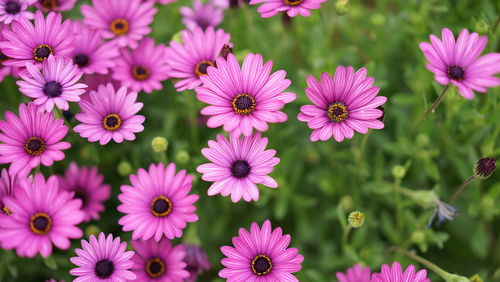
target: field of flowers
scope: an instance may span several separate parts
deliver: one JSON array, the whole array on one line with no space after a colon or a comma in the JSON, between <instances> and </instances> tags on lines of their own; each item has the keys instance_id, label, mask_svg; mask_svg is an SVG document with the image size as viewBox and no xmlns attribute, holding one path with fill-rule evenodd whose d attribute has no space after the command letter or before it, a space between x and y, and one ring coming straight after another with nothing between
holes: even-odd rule
<instances>
[{"instance_id":1,"label":"field of flowers","mask_svg":"<svg viewBox=\"0 0 500 282\"><path fill-rule=\"evenodd\" d=\"M500 150L500 1L490 0L213 0L203 2L183 0L0 0L0 281L198 281L413 282L436 281L500 281L500 173L495 169Z\"/></svg>"}]
</instances>

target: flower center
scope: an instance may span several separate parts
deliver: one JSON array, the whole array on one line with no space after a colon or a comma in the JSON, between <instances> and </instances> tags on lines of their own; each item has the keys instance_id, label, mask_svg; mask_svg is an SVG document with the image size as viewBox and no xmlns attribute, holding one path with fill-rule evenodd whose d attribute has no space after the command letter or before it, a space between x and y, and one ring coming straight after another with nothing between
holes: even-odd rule
<instances>
[{"instance_id":1,"label":"flower center","mask_svg":"<svg viewBox=\"0 0 500 282\"><path fill-rule=\"evenodd\" d=\"M10 58L1 52L0 53L0 63L2 63L7 60L10 59Z\"/></svg>"},{"instance_id":2,"label":"flower center","mask_svg":"<svg viewBox=\"0 0 500 282\"><path fill-rule=\"evenodd\" d=\"M52 225L52 221L50 217L47 214L43 213L37 213L31 217L30 222L30 228L33 233L41 235L47 234L50 230Z\"/></svg>"},{"instance_id":3,"label":"flower center","mask_svg":"<svg viewBox=\"0 0 500 282\"><path fill-rule=\"evenodd\" d=\"M251 113L255 110L256 102L255 104L255 99L251 96L247 94L240 94L236 96L236 98L232 101L232 105L234 110L237 114L243 115L247 115Z\"/></svg>"},{"instance_id":4,"label":"flower center","mask_svg":"<svg viewBox=\"0 0 500 282\"><path fill-rule=\"evenodd\" d=\"M296 6L302 3L304 1L302 0L284 0L284 3L290 6Z\"/></svg>"},{"instance_id":5,"label":"flower center","mask_svg":"<svg viewBox=\"0 0 500 282\"><path fill-rule=\"evenodd\" d=\"M118 18L111 22L110 27L111 31L116 35L122 35L126 34L129 30L129 24L127 20L126 19Z\"/></svg>"},{"instance_id":6,"label":"flower center","mask_svg":"<svg viewBox=\"0 0 500 282\"><path fill-rule=\"evenodd\" d=\"M154 215L158 217L162 217L166 216L170 214L172 210L172 204L170 200L167 197L163 196L159 196L155 198L154 198L150 205L151 207L151 211Z\"/></svg>"},{"instance_id":7,"label":"flower center","mask_svg":"<svg viewBox=\"0 0 500 282\"><path fill-rule=\"evenodd\" d=\"M447 76L451 79L459 81L462 81L464 78L465 73L463 69L460 67L456 65L452 65L447 68Z\"/></svg>"},{"instance_id":8,"label":"flower center","mask_svg":"<svg viewBox=\"0 0 500 282\"><path fill-rule=\"evenodd\" d=\"M62 93L62 86L59 82L53 81L51 81L46 83L43 89L43 93L47 96L51 98L59 97Z\"/></svg>"},{"instance_id":9,"label":"flower center","mask_svg":"<svg viewBox=\"0 0 500 282\"><path fill-rule=\"evenodd\" d=\"M152 278L157 278L165 274L165 264L162 260L158 258L154 258L154 259L149 260L146 265L146 271L148 275Z\"/></svg>"},{"instance_id":10,"label":"flower center","mask_svg":"<svg viewBox=\"0 0 500 282\"><path fill-rule=\"evenodd\" d=\"M38 45L33 51L34 59L39 62L43 62L45 59L49 57L49 55L54 54L53 51L53 50L50 46L43 44L42 45Z\"/></svg>"},{"instance_id":11,"label":"flower center","mask_svg":"<svg viewBox=\"0 0 500 282\"><path fill-rule=\"evenodd\" d=\"M150 74L150 73L149 69L143 66L134 66L132 70L132 74L135 79L140 80L145 80L149 78Z\"/></svg>"},{"instance_id":12,"label":"flower center","mask_svg":"<svg viewBox=\"0 0 500 282\"><path fill-rule=\"evenodd\" d=\"M243 160L236 160L231 166L231 172L233 177L238 178L243 178L248 176L250 172L251 168L247 161Z\"/></svg>"},{"instance_id":13,"label":"flower center","mask_svg":"<svg viewBox=\"0 0 500 282\"><path fill-rule=\"evenodd\" d=\"M259 276L262 276L268 274L271 270L273 266L270 258L264 255L257 255L253 260L251 264L251 266L253 273Z\"/></svg>"},{"instance_id":14,"label":"flower center","mask_svg":"<svg viewBox=\"0 0 500 282\"><path fill-rule=\"evenodd\" d=\"M214 63L210 61L204 60L200 62L196 65L195 72L195 74L198 76L206 75L207 74L207 70L209 66L214 66Z\"/></svg>"},{"instance_id":15,"label":"flower center","mask_svg":"<svg viewBox=\"0 0 500 282\"><path fill-rule=\"evenodd\" d=\"M95 268L95 273L99 278L104 279L109 278L113 273L115 269L113 262L107 259L103 259L96 263Z\"/></svg>"},{"instance_id":16,"label":"flower center","mask_svg":"<svg viewBox=\"0 0 500 282\"><path fill-rule=\"evenodd\" d=\"M338 122L346 120L348 116L349 111L348 113L347 107L342 103L338 102L332 104L328 107L327 114L331 121L336 122Z\"/></svg>"},{"instance_id":17,"label":"flower center","mask_svg":"<svg viewBox=\"0 0 500 282\"><path fill-rule=\"evenodd\" d=\"M80 199L82 202L82 209L85 208L88 202L88 195L86 191L82 189L77 189L75 190L74 191L74 199Z\"/></svg>"},{"instance_id":18,"label":"flower center","mask_svg":"<svg viewBox=\"0 0 500 282\"><path fill-rule=\"evenodd\" d=\"M122 119L116 114L108 114L103 120L103 125L105 129L110 131L114 131L120 128L122 124Z\"/></svg>"},{"instance_id":19,"label":"flower center","mask_svg":"<svg viewBox=\"0 0 500 282\"><path fill-rule=\"evenodd\" d=\"M73 60L75 64L76 64L81 68L88 66L90 59L88 55L84 54L79 54L75 56Z\"/></svg>"},{"instance_id":20,"label":"flower center","mask_svg":"<svg viewBox=\"0 0 500 282\"><path fill-rule=\"evenodd\" d=\"M30 137L26 142L24 146L24 149L29 155L34 156L38 156L43 153L46 149L47 148L45 143L44 140L38 137Z\"/></svg>"},{"instance_id":21,"label":"flower center","mask_svg":"<svg viewBox=\"0 0 500 282\"><path fill-rule=\"evenodd\" d=\"M5 205L2 209L5 214L10 215L12 214L12 211L6 206Z\"/></svg>"},{"instance_id":22,"label":"flower center","mask_svg":"<svg viewBox=\"0 0 500 282\"><path fill-rule=\"evenodd\" d=\"M5 11L9 14L13 14L11 15L18 14L20 12L21 8L18 2L16 1L8 1L5 6Z\"/></svg>"},{"instance_id":23,"label":"flower center","mask_svg":"<svg viewBox=\"0 0 500 282\"><path fill-rule=\"evenodd\" d=\"M50 10L58 7L58 1L56 0L40 0L39 2L43 8Z\"/></svg>"}]
</instances>

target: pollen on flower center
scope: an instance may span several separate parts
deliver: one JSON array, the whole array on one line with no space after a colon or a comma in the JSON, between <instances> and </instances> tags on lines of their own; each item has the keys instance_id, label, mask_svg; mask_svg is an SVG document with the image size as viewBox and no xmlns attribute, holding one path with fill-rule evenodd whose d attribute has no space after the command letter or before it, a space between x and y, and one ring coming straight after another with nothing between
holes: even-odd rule
<instances>
[{"instance_id":1,"label":"pollen on flower center","mask_svg":"<svg viewBox=\"0 0 500 282\"><path fill-rule=\"evenodd\" d=\"M57 0L40 0L39 3L40 3L42 7L49 10L57 8L59 5Z\"/></svg>"},{"instance_id":2,"label":"pollen on flower center","mask_svg":"<svg viewBox=\"0 0 500 282\"><path fill-rule=\"evenodd\" d=\"M206 75L207 74L207 70L209 66L214 66L214 63L210 61L204 60L202 60L196 65L195 70L195 74L198 76Z\"/></svg>"},{"instance_id":3,"label":"pollen on flower center","mask_svg":"<svg viewBox=\"0 0 500 282\"><path fill-rule=\"evenodd\" d=\"M156 278L161 277L164 273L165 275L165 264L162 260L158 258L155 258L148 261L147 262L145 269L148 275L152 278Z\"/></svg>"},{"instance_id":4,"label":"pollen on flower center","mask_svg":"<svg viewBox=\"0 0 500 282\"><path fill-rule=\"evenodd\" d=\"M273 266L272 263L271 259L265 255L257 255L252 261L251 266L253 273L259 276L267 275L271 270Z\"/></svg>"},{"instance_id":5,"label":"pollen on flower center","mask_svg":"<svg viewBox=\"0 0 500 282\"><path fill-rule=\"evenodd\" d=\"M115 269L113 262L107 259L103 259L96 263L94 271L95 271L96 276L97 276L102 279L105 279L110 277L113 273Z\"/></svg>"},{"instance_id":6,"label":"pollen on flower center","mask_svg":"<svg viewBox=\"0 0 500 282\"><path fill-rule=\"evenodd\" d=\"M251 168L247 161L243 160L237 160L231 164L231 172L233 177L239 178L243 178L248 176L250 173Z\"/></svg>"},{"instance_id":7,"label":"pollen on flower center","mask_svg":"<svg viewBox=\"0 0 500 282\"><path fill-rule=\"evenodd\" d=\"M327 114L331 121L338 122L343 121L348 118L348 113L349 113L347 108L343 103L337 102L332 104L328 107Z\"/></svg>"},{"instance_id":8,"label":"pollen on flower center","mask_svg":"<svg viewBox=\"0 0 500 282\"><path fill-rule=\"evenodd\" d=\"M51 82L48 82L44 85L43 92L46 96L52 98L59 97L62 93L62 86L59 82L53 81L49 81Z\"/></svg>"},{"instance_id":9,"label":"pollen on flower center","mask_svg":"<svg viewBox=\"0 0 500 282\"><path fill-rule=\"evenodd\" d=\"M302 0L284 0L284 3L290 6L296 6L302 3L304 1Z\"/></svg>"},{"instance_id":10,"label":"pollen on flower center","mask_svg":"<svg viewBox=\"0 0 500 282\"><path fill-rule=\"evenodd\" d=\"M6 206L5 206L1 209L3 210L5 214L10 215L12 214L12 211Z\"/></svg>"},{"instance_id":11,"label":"pollen on flower center","mask_svg":"<svg viewBox=\"0 0 500 282\"><path fill-rule=\"evenodd\" d=\"M451 79L459 81L461 81L463 80L465 75L465 71L459 66L456 65L452 65L447 68L447 76Z\"/></svg>"},{"instance_id":12,"label":"pollen on flower center","mask_svg":"<svg viewBox=\"0 0 500 282\"><path fill-rule=\"evenodd\" d=\"M135 79L140 80L145 80L149 78L150 74L150 72L148 68L144 66L134 66L132 70L132 75Z\"/></svg>"},{"instance_id":13,"label":"pollen on flower center","mask_svg":"<svg viewBox=\"0 0 500 282\"><path fill-rule=\"evenodd\" d=\"M114 131L120 128L122 124L122 120L119 115L115 114L108 114L103 120L103 125L105 129L110 131Z\"/></svg>"},{"instance_id":14,"label":"pollen on flower center","mask_svg":"<svg viewBox=\"0 0 500 282\"><path fill-rule=\"evenodd\" d=\"M19 13L21 9L21 7L18 2L14 1L8 1L5 6L5 11L9 14L10 14L14 15Z\"/></svg>"},{"instance_id":15,"label":"pollen on flower center","mask_svg":"<svg viewBox=\"0 0 500 282\"><path fill-rule=\"evenodd\" d=\"M33 233L41 235L47 234L50 230L52 226L52 219L47 214L43 213L37 213L32 216L31 215L30 224L30 228Z\"/></svg>"},{"instance_id":16,"label":"pollen on flower center","mask_svg":"<svg viewBox=\"0 0 500 282\"><path fill-rule=\"evenodd\" d=\"M255 99L251 96L247 94L240 94L236 96L232 102L232 104L234 111L238 114L243 115L247 115L253 112L254 111L256 106Z\"/></svg>"},{"instance_id":17,"label":"pollen on flower center","mask_svg":"<svg viewBox=\"0 0 500 282\"><path fill-rule=\"evenodd\" d=\"M129 24L127 20L125 19L119 18L114 20L113 20L110 25L110 30L116 35L122 35L126 34L129 30Z\"/></svg>"},{"instance_id":18,"label":"pollen on flower center","mask_svg":"<svg viewBox=\"0 0 500 282\"><path fill-rule=\"evenodd\" d=\"M43 62L45 59L49 57L49 55L54 54L53 51L52 47L49 46L45 44L41 44L43 45L39 45L33 50L34 59L39 62Z\"/></svg>"},{"instance_id":19,"label":"pollen on flower center","mask_svg":"<svg viewBox=\"0 0 500 282\"><path fill-rule=\"evenodd\" d=\"M153 214L158 217L162 217L166 216L170 214L172 210L172 204L171 202L167 197L163 196L159 196L155 198L154 198L150 205L151 209L150 209Z\"/></svg>"},{"instance_id":20,"label":"pollen on flower center","mask_svg":"<svg viewBox=\"0 0 500 282\"><path fill-rule=\"evenodd\" d=\"M85 67L89 64L90 60L89 56L85 54L77 54L73 59L74 63L80 67L80 68Z\"/></svg>"},{"instance_id":21,"label":"pollen on flower center","mask_svg":"<svg viewBox=\"0 0 500 282\"><path fill-rule=\"evenodd\" d=\"M46 145L43 139L42 139L38 137L31 137L25 142L24 149L29 155L34 156L38 156L43 153L46 149Z\"/></svg>"}]
</instances>

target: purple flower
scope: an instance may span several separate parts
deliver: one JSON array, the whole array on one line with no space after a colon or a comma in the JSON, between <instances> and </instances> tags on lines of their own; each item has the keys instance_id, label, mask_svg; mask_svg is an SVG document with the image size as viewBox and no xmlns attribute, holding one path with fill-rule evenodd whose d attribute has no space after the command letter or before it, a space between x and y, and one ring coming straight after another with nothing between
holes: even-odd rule
<instances>
[{"instance_id":1,"label":"purple flower","mask_svg":"<svg viewBox=\"0 0 500 282\"><path fill-rule=\"evenodd\" d=\"M194 31L198 27L205 30L209 27L217 27L223 20L223 10L219 7L215 5L211 2L204 3L199 0L193 0L193 7L192 9L188 7L184 6L180 8L180 13L183 17L182 21L189 30Z\"/></svg>"},{"instance_id":2,"label":"purple flower","mask_svg":"<svg viewBox=\"0 0 500 282\"><path fill-rule=\"evenodd\" d=\"M70 148L70 143L61 141L66 135L68 131L67 127L63 125L63 119L54 120L53 113L42 113L37 106L32 103L26 104L22 103L19 107L19 117L8 110L5 114L6 121L0 121L0 163L10 163L9 172L12 176L19 173L23 175L28 175L31 170L41 164L45 166L51 166L54 161L59 161L65 159L65 154L61 151Z\"/></svg>"},{"instance_id":3,"label":"purple flower","mask_svg":"<svg viewBox=\"0 0 500 282\"><path fill-rule=\"evenodd\" d=\"M27 10L31 4L32 4L37 0L0 0L0 23L10 24L12 21L17 20L21 18L24 18L29 20L34 18L34 14Z\"/></svg>"},{"instance_id":4,"label":"purple flower","mask_svg":"<svg viewBox=\"0 0 500 282\"><path fill-rule=\"evenodd\" d=\"M479 56L484 49L488 40L486 36L480 36L476 33L469 34L468 30L463 29L456 41L452 32L445 27L442 31L442 41L434 35L430 35L430 39L431 43L423 42L419 45L429 63L425 65L434 75L435 80L442 85L452 84L456 86L460 94L467 99L472 99L474 95L473 91L486 92L488 87L495 87L500 85L500 79L494 76L500 72L500 53L490 53L480 57Z\"/></svg>"},{"instance_id":5,"label":"purple flower","mask_svg":"<svg viewBox=\"0 0 500 282\"><path fill-rule=\"evenodd\" d=\"M6 76L10 75L11 73L13 74L17 74L17 70L18 68L5 65L4 62L11 59L7 56L0 50L0 82L2 82ZM3 34L3 30L10 30L10 28L7 24L0 23L0 42L5 40L4 39Z\"/></svg>"},{"instance_id":6,"label":"purple flower","mask_svg":"<svg viewBox=\"0 0 500 282\"><path fill-rule=\"evenodd\" d=\"M361 265L357 264L351 268L347 269L346 273L338 272L336 274L337 279L341 282L370 282L371 280L371 275L370 268L368 267L361 267Z\"/></svg>"},{"instance_id":7,"label":"purple flower","mask_svg":"<svg viewBox=\"0 0 500 282\"><path fill-rule=\"evenodd\" d=\"M362 68L355 73L353 67L347 67L339 66L336 70L334 77L332 77L326 72L322 74L320 81L317 81L313 76L309 75L307 79L308 88L305 89L307 97L312 101L314 105L305 105L301 107L298 116L298 120L309 123L308 125L313 131L310 137L311 142L320 140L325 141L329 139L333 136L337 142L341 142L345 138L349 139L353 137L355 131L366 134L369 128L380 129L384 128L384 123L378 119L384 114L381 110L376 108L387 102L387 98L382 96L377 96L380 87L373 86L374 77L366 77L366 69Z\"/></svg>"},{"instance_id":8,"label":"purple flower","mask_svg":"<svg viewBox=\"0 0 500 282\"><path fill-rule=\"evenodd\" d=\"M15 190L14 197L7 197L4 201L5 205L11 210L12 214L8 215L0 214L0 226L2 229L2 235L0 241L3 249L16 249L17 255L33 258L38 253L43 257L51 256L53 243L57 248L65 250L70 248L70 239L80 238L84 233L76 226L83 221L84 214L80 210L81 204L81 200L74 200L71 193L59 190L57 176L52 176L46 181L41 173L35 175L33 183Z\"/></svg>"},{"instance_id":9,"label":"purple flower","mask_svg":"<svg viewBox=\"0 0 500 282\"><path fill-rule=\"evenodd\" d=\"M189 277L184 280L187 282L196 282L198 275L208 270L212 267L206 254L200 246L193 245L184 243L183 246L186 254L184 260L187 264L186 270L189 272Z\"/></svg>"},{"instance_id":10,"label":"purple flower","mask_svg":"<svg viewBox=\"0 0 500 282\"><path fill-rule=\"evenodd\" d=\"M112 74L110 71L108 74L104 75L98 74L86 75L85 78L84 83L88 85L87 92L81 96L81 100L87 99L85 100L90 100L90 92L94 91L98 91L98 87L101 85L105 85L109 83L111 83L115 89L117 89L121 87L121 83L117 81L112 78Z\"/></svg>"},{"instance_id":11,"label":"purple flower","mask_svg":"<svg viewBox=\"0 0 500 282\"><path fill-rule=\"evenodd\" d=\"M248 3L251 5L255 5L261 3L265 3L259 7L258 11L261 15L261 17L266 18L274 16L282 12L286 12L289 17L294 17L300 14L302 16L307 17L311 15L311 10L320 8L321 3L325 2L327 0L252 0Z\"/></svg>"},{"instance_id":12,"label":"purple flower","mask_svg":"<svg viewBox=\"0 0 500 282\"><path fill-rule=\"evenodd\" d=\"M403 273L403 271L400 264L398 262L394 262L391 267L386 264L382 265L381 272L379 273L373 273L372 276L371 282L430 282L430 279L427 278L427 270L421 270L415 273L415 268L413 265L409 265Z\"/></svg>"},{"instance_id":13,"label":"purple flower","mask_svg":"<svg viewBox=\"0 0 500 282\"><path fill-rule=\"evenodd\" d=\"M0 176L0 213L11 214L11 210L4 204L3 200L8 196L12 197L14 195L14 191L20 187L24 187L27 185L29 185L31 180L23 176L17 174L17 175L12 176L9 174L7 169L2 169Z\"/></svg>"},{"instance_id":14,"label":"purple flower","mask_svg":"<svg viewBox=\"0 0 500 282\"><path fill-rule=\"evenodd\" d=\"M288 248L291 238L289 234L283 235L281 228L271 229L271 222L267 219L260 229L256 222L251 225L250 233L246 230L242 228L239 229L239 237L233 237L232 243L235 247L224 246L220 248L222 252L228 258L222 258L221 263L226 267L219 272L219 277L226 278L228 282L245 281L285 281L289 282L300 281L291 274L300 271L303 260L303 256L298 254L297 248Z\"/></svg>"},{"instance_id":15,"label":"purple flower","mask_svg":"<svg viewBox=\"0 0 500 282\"><path fill-rule=\"evenodd\" d=\"M74 6L76 4L77 0L34 0L38 3L36 3L36 7L41 9L44 11L66 11L71 10Z\"/></svg>"},{"instance_id":16,"label":"purple flower","mask_svg":"<svg viewBox=\"0 0 500 282\"><path fill-rule=\"evenodd\" d=\"M442 225L443 222L448 221L452 221L458 214L458 209L446 203L439 200L436 200L435 205L435 207L434 211L427 224L427 226L429 229L432 225L435 218L437 217L436 225L438 226Z\"/></svg>"},{"instance_id":17,"label":"purple flower","mask_svg":"<svg viewBox=\"0 0 500 282\"><path fill-rule=\"evenodd\" d=\"M130 269L135 264L131 258L135 255L133 251L126 251L127 243L121 242L120 237L113 238L112 233L106 237L104 233L100 232L98 239L92 234L89 241L81 240L82 249L78 248L74 250L78 256L70 258L70 261L78 267L70 270L70 274L77 277L73 282L96 281L121 281L136 280L136 275Z\"/></svg>"}]
</instances>

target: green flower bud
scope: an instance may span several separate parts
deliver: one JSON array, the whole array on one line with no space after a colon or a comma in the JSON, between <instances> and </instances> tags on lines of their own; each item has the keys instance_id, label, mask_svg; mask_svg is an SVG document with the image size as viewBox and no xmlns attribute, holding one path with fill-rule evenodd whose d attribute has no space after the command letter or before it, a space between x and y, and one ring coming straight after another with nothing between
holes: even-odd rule
<instances>
[{"instance_id":1,"label":"green flower bud","mask_svg":"<svg viewBox=\"0 0 500 282\"><path fill-rule=\"evenodd\" d=\"M474 30L481 34L484 34L488 32L490 28L490 26L486 21L484 18L479 19L481 20L477 20L474 26Z\"/></svg>"},{"instance_id":2,"label":"green flower bud","mask_svg":"<svg viewBox=\"0 0 500 282\"><path fill-rule=\"evenodd\" d=\"M176 153L174 157L176 163L183 165L187 164L190 160L190 156L188 152L184 150L181 150Z\"/></svg>"},{"instance_id":3,"label":"green flower bud","mask_svg":"<svg viewBox=\"0 0 500 282\"><path fill-rule=\"evenodd\" d=\"M169 144L167 139L163 137L158 136L158 137L153 138L151 145L152 148L154 152L158 153L165 152L167 149Z\"/></svg>"},{"instance_id":4,"label":"green flower bud","mask_svg":"<svg viewBox=\"0 0 500 282\"><path fill-rule=\"evenodd\" d=\"M416 230L418 231L414 231L411 235L411 241L417 244L420 244L424 242L425 240L425 232L424 232L420 230Z\"/></svg>"},{"instance_id":5,"label":"green flower bud","mask_svg":"<svg viewBox=\"0 0 500 282\"><path fill-rule=\"evenodd\" d=\"M468 279L472 282L483 282L483 279L478 275L480 274L476 274L474 275Z\"/></svg>"},{"instance_id":6,"label":"green flower bud","mask_svg":"<svg viewBox=\"0 0 500 282\"><path fill-rule=\"evenodd\" d=\"M86 238L88 238L92 235L97 236L101 231L99 227L95 225L91 224L92 225L87 226L85 230L85 234Z\"/></svg>"},{"instance_id":7,"label":"green flower bud","mask_svg":"<svg viewBox=\"0 0 500 282\"><path fill-rule=\"evenodd\" d=\"M181 33L180 31L176 33L172 36L171 41L176 41L174 42L182 43Z\"/></svg>"},{"instance_id":8,"label":"green flower bud","mask_svg":"<svg viewBox=\"0 0 500 282\"><path fill-rule=\"evenodd\" d=\"M417 145L420 147L427 147L429 145L430 141L429 136L425 134L418 134L416 140Z\"/></svg>"},{"instance_id":9,"label":"green flower bud","mask_svg":"<svg viewBox=\"0 0 500 282\"><path fill-rule=\"evenodd\" d=\"M403 179L406 173L406 169L405 167L400 165L397 165L392 168L392 174L395 179Z\"/></svg>"},{"instance_id":10,"label":"green flower bud","mask_svg":"<svg viewBox=\"0 0 500 282\"><path fill-rule=\"evenodd\" d=\"M119 175L123 176L127 176L132 173L132 168L131 164L127 161L121 161L118 165L117 170L119 174Z\"/></svg>"},{"instance_id":11,"label":"green flower bud","mask_svg":"<svg viewBox=\"0 0 500 282\"><path fill-rule=\"evenodd\" d=\"M340 200L340 204L341 208L343 211L347 211L352 210L353 202L352 197L349 195L344 195Z\"/></svg>"},{"instance_id":12,"label":"green flower bud","mask_svg":"<svg viewBox=\"0 0 500 282\"><path fill-rule=\"evenodd\" d=\"M363 226L365 219L365 214L361 212L357 211L353 211L355 212L351 212L348 217L348 222L351 227L356 228Z\"/></svg>"},{"instance_id":13,"label":"green flower bud","mask_svg":"<svg viewBox=\"0 0 500 282\"><path fill-rule=\"evenodd\" d=\"M346 13L347 13L348 9L348 4L349 0L337 0L337 1L335 5L335 10L338 15L342 15Z\"/></svg>"}]
</instances>

